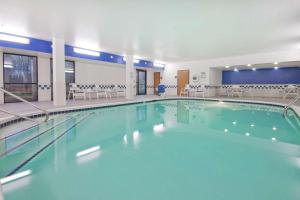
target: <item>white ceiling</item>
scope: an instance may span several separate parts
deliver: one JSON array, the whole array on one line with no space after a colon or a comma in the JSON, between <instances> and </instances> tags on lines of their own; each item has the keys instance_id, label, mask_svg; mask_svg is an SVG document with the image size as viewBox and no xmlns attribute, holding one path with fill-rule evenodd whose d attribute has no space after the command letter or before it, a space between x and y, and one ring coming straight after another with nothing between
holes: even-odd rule
<instances>
[{"instance_id":1,"label":"white ceiling","mask_svg":"<svg viewBox=\"0 0 300 200\"><path fill-rule=\"evenodd\" d=\"M53 36L64 37L67 43L78 46L121 54L128 52L141 57L169 62L190 61L255 53L283 50L292 50L300 47L300 0L184 0L72 0L0 0L0 31L30 36L50 40Z\"/></svg>"}]
</instances>

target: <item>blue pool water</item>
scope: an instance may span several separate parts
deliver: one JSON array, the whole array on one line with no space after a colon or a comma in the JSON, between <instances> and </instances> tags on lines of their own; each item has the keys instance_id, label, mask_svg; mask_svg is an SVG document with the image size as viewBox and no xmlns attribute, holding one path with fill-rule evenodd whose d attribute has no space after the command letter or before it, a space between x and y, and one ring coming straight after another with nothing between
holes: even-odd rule
<instances>
[{"instance_id":1,"label":"blue pool water","mask_svg":"<svg viewBox=\"0 0 300 200\"><path fill-rule=\"evenodd\" d=\"M300 200L300 122L296 115L290 111L287 118L282 117L282 108L273 106L190 100L166 100L161 101L105 108L63 115L45 125L35 127L1 142L0 173L1 177L14 173L18 173L30 170L30 174L23 178L1 185L6 200L13 200L75 200L79 199L100 200L151 200L155 199L170 200L194 199L217 200ZM78 157L79 152L98 146L100 150Z\"/></svg>"}]
</instances>

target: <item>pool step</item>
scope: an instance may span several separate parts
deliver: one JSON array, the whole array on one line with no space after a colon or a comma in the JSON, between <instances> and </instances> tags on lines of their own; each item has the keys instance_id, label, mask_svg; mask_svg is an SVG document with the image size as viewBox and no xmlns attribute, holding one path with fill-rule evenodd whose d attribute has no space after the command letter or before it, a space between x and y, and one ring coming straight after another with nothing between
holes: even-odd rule
<instances>
[{"instance_id":1,"label":"pool step","mask_svg":"<svg viewBox=\"0 0 300 200\"><path fill-rule=\"evenodd\" d=\"M81 113L76 115L54 125L45 130L41 132L33 131L33 134L28 134L31 136L23 140L15 143L0 156L0 166L4 166L0 168L0 178L14 173L41 152L56 141L58 139L68 132L81 122L93 113Z\"/></svg>"}]
</instances>

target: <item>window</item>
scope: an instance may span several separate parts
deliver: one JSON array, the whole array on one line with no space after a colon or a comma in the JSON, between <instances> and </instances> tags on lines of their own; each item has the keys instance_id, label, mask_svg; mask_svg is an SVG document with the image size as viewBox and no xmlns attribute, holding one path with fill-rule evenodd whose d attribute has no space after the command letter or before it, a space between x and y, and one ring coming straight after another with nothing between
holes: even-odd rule
<instances>
[{"instance_id":1,"label":"window","mask_svg":"<svg viewBox=\"0 0 300 200\"><path fill-rule=\"evenodd\" d=\"M70 83L75 83L75 63L74 61L70 61L66 60L65 63L65 73L66 91L66 96L68 96L69 91L70 87ZM51 73L50 77L51 83L51 99L53 99L53 60L51 59L50 69Z\"/></svg>"},{"instance_id":2,"label":"window","mask_svg":"<svg viewBox=\"0 0 300 200\"><path fill-rule=\"evenodd\" d=\"M38 101L38 94L37 61L37 57L33 56L21 55L5 53L3 55L3 62L4 84L4 88L9 91L29 101ZM20 102L15 98L5 94L4 99L4 103L15 102Z\"/></svg>"}]
</instances>

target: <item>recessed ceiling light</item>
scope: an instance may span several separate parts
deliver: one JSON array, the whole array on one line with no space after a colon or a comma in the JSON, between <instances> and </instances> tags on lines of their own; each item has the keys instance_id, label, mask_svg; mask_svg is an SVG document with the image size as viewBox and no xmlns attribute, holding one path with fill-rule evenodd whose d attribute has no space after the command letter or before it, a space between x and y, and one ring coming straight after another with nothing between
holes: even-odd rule
<instances>
[{"instance_id":1,"label":"recessed ceiling light","mask_svg":"<svg viewBox=\"0 0 300 200\"><path fill-rule=\"evenodd\" d=\"M90 50L79 48L73 48L73 51L76 53L88 55L93 56L99 57L100 56L100 52Z\"/></svg>"},{"instance_id":2,"label":"recessed ceiling light","mask_svg":"<svg viewBox=\"0 0 300 200\"><path fill-rule=\"evenodd\" d=\"M234 71L236 72L240 71L236 68L234 68Z\"/></svg>"},{"instance_id":3,"label":"recessed ceiling light","mask_svg":"<svg viewBox=\"0 0 300 200\"><path fill-rule=\"evenodd\" d=\"M251 64L247 64L248 68L249 67L253 66Z\"/></svg>"},{"instance_id":4,"label":"recessed ceiling light","mask_svg":"<svg viewBox=\"0 0 300 200\"><path fill-rule=\"evenodd\" d=\"M225 66L225 68L229 68L231 66Z\"/></svg>"},{"instance_id":5,"label":"recessed ceiling light","mask_svg":"<svg viewBox=\"0 0 300 200\"><path fill-rule=\"evenodd\" d=\"M278 62L275 62L272 64L277 65L278 65Z\"/></svg>"},{"instance_id":6,"label":"recessed ceiling light","mask_svg":"<svg viewBox=\"0 0 300 200\"><path fill-rule=\"evenodd\" d=\"M7 34L0 34L0 40L11 42L26 44L29 44L30 43L30 39L23 37L15 36Z\"/></svg>"},{"instance_id":7,"label":"recessed ceiling light","mask_svg":"<svg viewBox=\"0 0 300 200\"><path fill-rule=\"evenodd\" d=\"M252 68L252 71L256 71L256 68Z\"/></svg>"}]
</instances>

